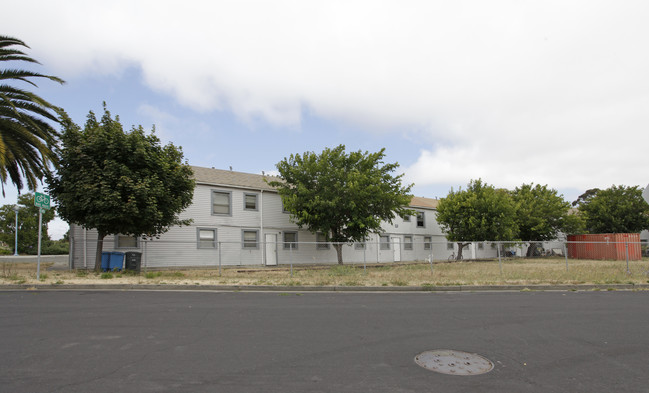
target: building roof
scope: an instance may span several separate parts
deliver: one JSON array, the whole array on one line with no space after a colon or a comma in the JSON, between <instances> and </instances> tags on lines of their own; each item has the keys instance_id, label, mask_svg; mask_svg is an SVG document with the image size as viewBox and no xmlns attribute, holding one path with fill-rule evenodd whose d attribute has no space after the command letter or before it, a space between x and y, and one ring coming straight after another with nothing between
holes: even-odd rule
<instances>
[{"instance_id":1,"label":"building roof","mask_svg":"<svg viewBox=\"0 0 649 393\"><path fill-rule=\"evenodd\" d=\"M241 188L260 190L276 190L266 183L265 178L269 181L276 180L280 180L278 177L266 175L254 174L238 172L234 171L192 166L194 173L194 178L198 184L212 185L217 186L227 186Z\"/></svg>"},{"instance_id":2,"label":"building roof","mask_svg":"<svg viewBox=\"0 0 649 393\"><path fill-rule=\"evenodd\" d=\"M217 186L224 186L256 190L277 191L265 181L281 180L279 177L267 175L254 174L211 168L192 166L194 173L194 178L198 184ZM408 207L417 208L436 209L439 202L437 199L413 196Z\"/></svg>"},{"instance_id":3,"label":"building roof","mask_svg":"<svg viewBox=\"0 0 649 393\"><path fill-rule=\"evenodd\" d=\"M409 205L409 207L411 207L416 208L416 207L432 209L436 209L439 203L439 200L430 198L420 197L413 196Z\"/></svg>"}]
</instances>

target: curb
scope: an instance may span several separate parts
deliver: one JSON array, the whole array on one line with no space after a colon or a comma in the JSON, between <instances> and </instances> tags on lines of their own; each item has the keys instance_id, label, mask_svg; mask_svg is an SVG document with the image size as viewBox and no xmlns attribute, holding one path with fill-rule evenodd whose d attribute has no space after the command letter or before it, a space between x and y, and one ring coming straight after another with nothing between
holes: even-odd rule
<instances>
[{"instance_id":1,"label":"curb","mask_svg":"<svg viewBox=\"0 0 649 393\"><path fill-rule=\"evenodd\" d=\"M234 285L178 285L156 284L40 284L6 284L0 286L0 290L89 290L96 291L100 290L139 291L217 291L240 292L391 292L475 292L498 291L588 291L649 290L649 284L620 284L602 285L598 284L586 285L520 285L466 286L430 286L376 287L342 286L256 286Z\"/></svg>"}]
</instances>

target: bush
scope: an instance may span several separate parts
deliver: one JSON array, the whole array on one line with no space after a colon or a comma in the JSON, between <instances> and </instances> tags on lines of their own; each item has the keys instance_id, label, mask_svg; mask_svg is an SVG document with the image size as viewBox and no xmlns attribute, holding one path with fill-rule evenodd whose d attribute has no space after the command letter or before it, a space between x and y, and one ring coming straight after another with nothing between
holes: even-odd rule
<instances>
[{"instance_id":1,"label":"bush","mask_svg":"<svg viewBox=\"0 0 649 393\"><path fill-rule=\"evenodd\" d=\"M69 244L67 241L59 240L53 241L49 240L45 240L42 245L41 254L44 255L64 255L69 253Z\"/></svg>"}]
</instances>

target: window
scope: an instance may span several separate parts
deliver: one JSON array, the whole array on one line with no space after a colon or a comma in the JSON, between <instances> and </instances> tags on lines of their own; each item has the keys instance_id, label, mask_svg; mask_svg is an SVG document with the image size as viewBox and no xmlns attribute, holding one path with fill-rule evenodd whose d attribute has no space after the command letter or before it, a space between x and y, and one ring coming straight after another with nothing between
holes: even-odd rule
<instances>
[{"instance_id":1,"label":"window","mask_svg":"<svg viewBox=\"0 0 649 393\"><path fill-rule=\"evenodd\" d=\"M424 250L431 250L432 248L432 237L428 236L425 236L424 239Z\"/></svg>"},{"instance_id":2,"label":"window","mask_svg":"<svg viewBox=\"0 0 649 393\"><path fill-rule=\"evenodd\" d=\"M326 236L322 233L317 233L316 235L317 247L315 248L320 249L329 249L329 243L327 243L326 238Z\"/></svg>"},{"instance_id":3,"label":"window","mask_svg":"<svg viewBox=\"0 0 649 393\"><path fill-rule=\"evenodd\" d=\"M116 248L138 248L139 246L139 242L137 238L133 236L125 235L118 234L117 236L116 234L115 244L116 242Z\"/></svg>"},{"instance_id":4,"label":"window","mask_svg":"<svg viewBox=\"0 0 649 393\"><path fill-rule=\"evenodd\" d=\"M358 250L364 250L366 247L366 243L364 242L355 242L354 244L354 248Z\"/></svg>"},{"instance_id":5,"label":"window","mask_svg":"<svg viewBox=\"0 0 649 393\"><path fill-rule=\"evenodd\" d=\"M212 193L212 214L227 215L231 215L231 192L214 191Z\"/></svg>"},{"instance_id":6,"label":"window","mask_svg":"<svg viewBox=\"0 0 649 393\"><path fill-rule=\"evenodd\" d=\"M403 217L403 221L406 222L410 222L411 220L410 216L408 215L407 215Z\"/></svg>"},{"instance_id":7,"label":"window","mask_svg":"<svg viewBox=\"0 0 649 393\"><path fill-rule=\"evenodd\" d=\"M198 248L217 248L216 237L216 229L197 228L197 240Z\"/></svg>"},{"instance_id":8,"label":"window","mask_svg":"<svg viewBox=\"0 0 649 393\"><path fill-rule=\"evenodd\" d=\"M297 240L298 242L298 236L297 232L285 232L283 233L284 249L297 249L298 247Z\"/></svg>"},{"instance_id":9,"label":"window","mask_svg":"<svg viewBox=\"0 0 649 393\"><path fill-rule=\"evenodd\" d=\"M478 243L478 250L483 250L484 248L484 243Z\"/></svg>"},{"instance_id":10,"label":"window","mask_svg":"<svg viewBox=\"0 0 649 393\"><path fill-rule=\"evenodd\" d=\"M257 194L251 194L248 193L244 194L244 210L257 210Z\"/></svg>"},{"instance_id":11,"label":"window","mask_svg":"<svg viewBox=\"0 0 649 393\"><path fill-rule=\"evenodd\" d=\"M256 230L243 230L242 233L242 248L245 249L257 249L258 247L258 231Z\"/></svg>"},{"instance_id":12,"label":"window","mask_svg":"<svg viewBox=\"0 0 649 393\"><path fill-rule=\"evenodd\" d=\"M424 218L424 212L417 212L417 227L425 227Z\"/></svg>"},{"instance_id":13,"label":"window","mask_svg":"<svg viewBox=\"0 0 649 393\"><path fill-rule=\"evenodd\" d=\"M390 241L389 236L385 235L384 236L380 236L380 249L383 250L389 250L390 248Z\"/></svg>"},{"instance_id":14,"label":"window","mask_svg":"<svg viewBox=\"0 0 649 393\"><path fill-rule=\"evenodd\" d=\"M413 248L413 240L412 236L411 236L407 235L409 236L404 236L404 250L412 250Z\"/></svg>"},{"instance_id":15,"label":"window","mask_svg":"<svg viewBox=\"0 0 649 393\"><path fill-rule=\"evenodd\" d=\"M454 244L450 242L447 242L447 250L454 250Z\"/></svg>"}]
</instances>

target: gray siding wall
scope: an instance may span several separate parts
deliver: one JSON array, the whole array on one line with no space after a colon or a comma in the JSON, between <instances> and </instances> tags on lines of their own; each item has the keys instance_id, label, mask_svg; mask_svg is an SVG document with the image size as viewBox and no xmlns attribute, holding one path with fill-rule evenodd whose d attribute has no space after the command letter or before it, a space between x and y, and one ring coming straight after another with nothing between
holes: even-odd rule
<instances>
[{"instance_id":1,"label":"gray siding wall","mask_svg":"<svg viewBox=\"0 0 649 393\"><path fill-rule=\"evenodd\" d=\"M172 228L158 239L139 241L138 247L131 249L117 249L114 234L104 240L104 251L137 251L142 253L142 267L160 268L169 267L208 266L229 265L264 265L265 259L264 235L275 235L277 240L277 263L316 264L337 263L337 256L334 248L322 249L316 244L316 235L304 230L298 230L297 226L290 222L290 215L282 211L281 199L276 192L229 187L222 187L199 184L195 187L193 203L179 215L184 219L191 218L194 222L189 226ZM405 261L424 260L430 257L432 251L435 260L444 259L452 252L447 249L445 237L435 219L434 209L413 208L424 213L424 227L418 227L415 215L406 221L399 217L383 225L384 236L389 236L391 242L386 250L379 246L380 235L374 234L370 235L364 250L350 245L343 248L343 257L346 262L391 262L397 259ZM72 261L74 268L94 268L97 233L93 230L86 231L72 224L70 235L74 238ZM230 214L212 214L212 196L213 190L230 194ZM200 248L198 242L198 229L215 229L218 248ZM241 243L244 230L257 231L258 247L253 249L244 249ZM285 232L297 232L298 247L291 252L284 247L283 236ZM256 210L244 209L246 193L258 196ZM412 237L412 249L406 250L404 246L406 236ZM430 248L424 247L424 237L430 237L433 242Z\"/></svg>"}]
</instances>

